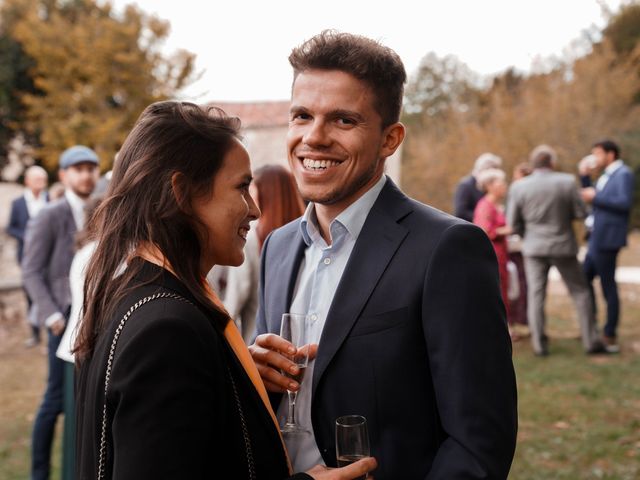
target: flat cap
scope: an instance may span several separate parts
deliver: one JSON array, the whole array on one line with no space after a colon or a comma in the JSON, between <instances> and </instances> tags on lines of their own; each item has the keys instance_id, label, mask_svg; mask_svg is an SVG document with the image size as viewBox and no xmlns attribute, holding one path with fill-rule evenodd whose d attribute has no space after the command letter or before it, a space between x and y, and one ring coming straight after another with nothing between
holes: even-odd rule
<instances>
[{"instance_id":1,"label":"flat cap","mask_svg":"<svg viewBox=\"0 0 640 480\"><path fill-rule=\"evenodd\" d=\"M69 148L62 153L59 160L59 168L64 169L77 164L87 162L97 165L100 163L97 154L91 149L82 145L76 145Z\"/></svg>"}]
</instances>

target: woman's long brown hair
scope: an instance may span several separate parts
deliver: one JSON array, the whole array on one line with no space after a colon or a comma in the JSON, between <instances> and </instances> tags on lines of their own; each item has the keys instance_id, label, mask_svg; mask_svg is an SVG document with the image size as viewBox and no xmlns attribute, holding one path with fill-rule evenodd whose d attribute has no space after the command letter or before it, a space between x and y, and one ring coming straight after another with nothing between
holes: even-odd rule
<instances>
[{"instance_id":1,"label":"woman's long brown hair","mask_svg":"<svg viewBox=\"0 0 640 480\"><path fill-rule=\"evenodd\" d=\"M148 242L156 245L165 256L179 280L185 285L199 302L214 308L203 287L200 269L201 250L205 234L198 221L192 214L191 199L212 194L213 181L226 154L239 136L240 121L213 107L202 107L191 103L166 101L152 104L143 112L120 150L105 199L92 217L90 227L98 244L88 266L84 289L84 313L74 350L80 361L91 355L100 336L121 300L128 293L127 286L139 272L144 262L139 257L129 258L139 244ZM129 260L126 270L118 276L123 264Z\"/></svg>"},{"instance_id":2,"label":"woman's long brown hair","mask_svg":"<svg viewBox=\"0 0 640 480\"><path fill-rule=\"evenodd\" d=\"M258 193L257 203L261 211L261 216L256 231L259 242L260 250L267 236L275 229L280 227L301 216L304 211L304 203L298 191L293 175L285 168L279 165L265 165L254 172L254 184Z\"/></svg>"}]
</instances>

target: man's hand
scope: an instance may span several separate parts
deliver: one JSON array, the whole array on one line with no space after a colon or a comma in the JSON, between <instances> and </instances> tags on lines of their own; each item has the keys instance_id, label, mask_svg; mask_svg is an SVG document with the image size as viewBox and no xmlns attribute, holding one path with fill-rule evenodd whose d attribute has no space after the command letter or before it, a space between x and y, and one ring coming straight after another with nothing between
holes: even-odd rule
<instances>
[{"instance_id":1,"label":"man's hand","mask_svg":"<svg viewBox=\"0 0 640 480\"><path fill-rule=\"evenodd\" d=\"M587 203L592 203L593 200L596 194L596 191L594 187L589 187L581 189L580 194L581 196L583 201Z\"/></svg>"},{"instance_id":2,"label":"man's hand","mask_svg":"<svg viewBox=\"0 0 640 480\"><path fill-rule=\"evenodd\" d=\"M352 464L345 467L332 469L325 466L319 465L314 467L306 473L314 478L314 480L348 480L362 478L366 475L368 480L373 480L374 477L370 474L366 474L378 467L375 458L369 457L360 460Z\"/></svg>"},{"instance_id":3,"label":"man's hand","mask_svg":"<svg viewBox=\"0 0 640 480\"><path fill-rule=\"evenodd\" d=\"M594 173L597 167L597 161L595 155L588 155L582 158L578 164L578 169L579 175L584 176L588 176Z\"/></svg>"},{"instance_id":4,"label":"man's hand","mask_svg":"<svg viewBox=\"0 0 640 480\"><path fill-rule=\"evenodd\" d=\"M292 344L281 337L274 334L264 334L257 337L254 344L249 347L250 352L267 389L272 392L284 393L288 390L293 391L297 391L301 385L283 374L282 371L287 371L294 375L298 374L299 370L295 363L289 359L296 354L296 349ZM309 348L309 361L316 357L317 350L317 345L311 345L300 348Z\"/></svg>"},{"instance_id":5,"label":"man's hand","mask_svg":"<svg viewBox=\"0 0 640 480\"><path fill-rule=\"evenodd\" d=\"M58 336L62 334L64 330L65 326L65 321L62 319L57 319L56 321L52 323L49 327L51 331L54 336Z\"/></svg>"}]
</instances>

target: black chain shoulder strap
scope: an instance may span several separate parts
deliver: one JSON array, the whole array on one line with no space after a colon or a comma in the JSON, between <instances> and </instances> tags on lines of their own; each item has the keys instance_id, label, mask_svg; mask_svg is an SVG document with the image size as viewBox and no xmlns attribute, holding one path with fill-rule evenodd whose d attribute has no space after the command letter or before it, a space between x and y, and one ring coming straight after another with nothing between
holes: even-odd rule
<instances>
[{"instance_id":1,"label":"black chain shoulder strap","mask_svg":"<svg viewBox=\"0 0 640 480\"><path fill-rule=\"evenodd\" d=\"M127 321L136 310L142 306L156 299L169 298L182 301L195 306L192 302L177 294L164 292L142 298L130 307L117 326L111 345L107 361L104 386L104 400L102 412L101 433L100 437L99 456L97 479L101 480L105 479L107 441L106 437L107 433L107 395L113 364L117 342ZM249 433L242 407L233 376L229 367L227 365L227 369L236 401L237 408L239 413L245 445L248 469L248 476L249 480L255 480L256 476Z\"/></svg>"}]
</instances>

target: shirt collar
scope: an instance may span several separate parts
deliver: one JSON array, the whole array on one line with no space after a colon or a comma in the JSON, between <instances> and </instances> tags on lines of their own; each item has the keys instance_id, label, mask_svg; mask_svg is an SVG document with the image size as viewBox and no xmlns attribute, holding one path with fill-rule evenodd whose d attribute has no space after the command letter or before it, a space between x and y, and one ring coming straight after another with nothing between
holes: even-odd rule
<instances>
[{"instance_id":1,"label":"shirt collar","mask_svg":"<svg viewBox=\"0 0 640 480\"><path fill-rule=\"evenodd\" d=\"M83 215L85 206L86 205L86 201L73 192L71 189L67 188L64 193L65 197L70 205L71 208L75 215Z\"/></svg>"},{"instance_id":2,"label":"shirt collar","mask_svg":"<svg viewBox=\"0 0 640 480\"><path fill-rule=\"evenodd\" d=\"M38 197L35 197L33 193L30 189L26 188L24 192L24 195L27 202L32 202L39 201L44 202L46 199L46 194L43 190L39 193Z\"/></svg>"},{"instance_id":3,"label":"shirt collar","mask_svg":"<svg viewBox=\"0 0 640 480\"><path fill-rule=\"evenodd\" d=\"M617 159L606 167L604 171L605 174L609 176L611 175L619 168L623 165L623 160L621 159Z\"/></svg>"},{"instance_id":4,"label":"shirt collar","mask_svg":"<svg viewBox=\"0 0 640 480\"><path fill-rule=\"evenodd\" d=\"M336 236L342 237L348 233L356 241L370 211L387 181L386 175L383 174L376 184L339 214L330 224L330 232L333 245L337 239ZM306 245L309 246L314 243L324 246L327 246L320 234L314 203L309 203L301 221L300 230Z\"/></svg>"}]
</instances>

